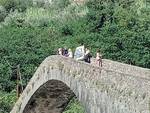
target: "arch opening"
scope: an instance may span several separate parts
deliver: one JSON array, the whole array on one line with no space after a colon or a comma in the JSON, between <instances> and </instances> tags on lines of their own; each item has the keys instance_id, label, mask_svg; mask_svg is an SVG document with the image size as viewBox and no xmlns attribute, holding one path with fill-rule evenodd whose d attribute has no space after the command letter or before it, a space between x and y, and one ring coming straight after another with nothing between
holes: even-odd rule
<instances>
[{"instance_id":1,"label":"arch opening","mask_svg":"<svg viewBox=\"0 0 150 113\"><path fill-rule=\"evenodd\" d=\"M23 112L24 113L62 113L65 109L72 98L76 96L75 95L73 91L64 83L62 81L56 80L50 80L47 82L38 89L33 95L26 106Z\"/></svg>"}]
</instances>

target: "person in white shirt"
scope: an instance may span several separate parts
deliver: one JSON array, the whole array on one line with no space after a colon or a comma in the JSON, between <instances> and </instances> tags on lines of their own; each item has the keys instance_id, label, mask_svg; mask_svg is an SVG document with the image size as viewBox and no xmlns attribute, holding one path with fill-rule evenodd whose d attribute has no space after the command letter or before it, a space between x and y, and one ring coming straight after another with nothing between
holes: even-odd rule
<instances>
[{"instance_id":1,"label":"person in white shirt","mask_svg":"<svg viewBox=\"0 0 150 113\"><path fill-rule=\"evenodd\" d=\"M100 50L98 50L96 54L96 64L101 67L102 67L102 56L100 52Z\"/></svg>"},{"instance_id":2,"label":"person in white shirt","mask_svg":"<svg viewBox=\"0 0 150 113\"><path fill-rule=\"evenodd\" d=\"M73 58L73 53L71 49L69 47L68 52L68 56L69 58Z\"/></svg>"},{"instance_id":3,"label":"person in white shirt","mask_svg":"<svg viewBox=\"0 0 150 113\"><path fill-rule=\"evenodd\" d=\"M64 49L60 48L58 50L58 55L63 55L63 50Z\"/></svg>"},{"instance_id":4,"label":"person in white shirt","mask_svg":"<svg viewBox=\"0 0 150 113\"><path fill-rule=\"evenodd\" d=\"M74 58L77 60L83 61L85 56L85 48L83 44L81 46L77 47L74 54Z\"/></svg>"}]
</instances>

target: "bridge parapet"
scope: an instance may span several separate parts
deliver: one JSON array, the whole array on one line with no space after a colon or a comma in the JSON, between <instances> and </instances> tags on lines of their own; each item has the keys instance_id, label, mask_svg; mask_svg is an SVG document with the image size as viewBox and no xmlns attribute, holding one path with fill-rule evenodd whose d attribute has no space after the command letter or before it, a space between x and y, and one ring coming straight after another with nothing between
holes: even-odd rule
<instances>
[{"instance_id":1,"label":"bridge parapet","mask_svg":"<svg viewBox=\"0 0 150 113\"><path fill-rule=\"evenodd\" d=\"M45 91L41 88L44 87L47 91L48 95L56 94L55 90L50 90L51 88L53 89L52 84L56 83L57 84L61 84L60 81L67 85L71 91L68 91L68 88L66 88L68 93L68 100L64 101L67 103L72 95L72 91L73 91L85 108L87 113L150 113L150 90L149 92L150 84L150 70L116 62L104 59L104 64L102 68L97 67L93 65L87 64L83 62L78 62L72 59L67 58L59 56L50 56L44 60L37 70L27 86L25 90L19 99L11 112L12 113L33 113L33 109L31 108L31 104L35 99L39 100L38 95ZM52 104L50 100L48 106L43 109L48 109L42 113L47 113L48 110L52 113L50 104L57 106L58 103L53 103ZM59 85L56 90L63 89L66 85ZM56 110L58 111L54 113L60 113L63 108L59 107L62 109ZM34 108L35 111L43 108L35 107ZM62 90L61 94L66 97L66 91L64 94ZM56 97L52 99L58 100L58 98ZM57 109L53 109L53 111L55 110ZM45 99L48 100L48 98ZM39 103L40 104L41 100Z\"/></svg>"}]
</instances>

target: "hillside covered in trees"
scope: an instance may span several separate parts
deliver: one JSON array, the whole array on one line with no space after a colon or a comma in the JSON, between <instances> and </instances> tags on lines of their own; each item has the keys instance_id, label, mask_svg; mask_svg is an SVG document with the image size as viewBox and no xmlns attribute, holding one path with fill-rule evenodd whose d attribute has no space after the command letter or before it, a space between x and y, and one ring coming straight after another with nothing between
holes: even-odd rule
<instances>
[{"instance_id":1,"label":"hillside covered in trees","mask_svg":"<svg viewBox=\"0 0 150 113\"><path fill-rule=\"evenodd\" d=\"M82 3L71 0L25 0L0 0L0 113L9 113L13 106L16 100L16 67L20 64L20 71L23 81L23 86L25 87L32 76L36 69L39 65L47 56L55 54L58 48L63 47L68 47L74 49L82 42L90 49L94 56L97 49L101 49L104 58L109 59L142 67L146 68L150 68L150 0L86 0ZM83 113L83 109L77 101L74 98L66 109L65 113Z\"/></svg>"}]
</instances>

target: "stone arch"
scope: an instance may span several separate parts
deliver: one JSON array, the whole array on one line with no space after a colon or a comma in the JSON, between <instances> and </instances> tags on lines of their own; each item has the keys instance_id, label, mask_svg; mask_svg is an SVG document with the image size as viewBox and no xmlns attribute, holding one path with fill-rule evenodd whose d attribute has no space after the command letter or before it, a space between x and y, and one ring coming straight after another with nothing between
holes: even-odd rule
<instances>
[{"instance_id":1,"label":"stone arch","mask_svg":"<svg viewBox=\"0 0 150 113\"><path fill-rule=\"evenodd\" d=\"M86 111L90 112L89 109L89 107L87 107L87 101L89 97L91 98L93 98L89 96L89 92L86 91L90 90L85 86L85 82L78 78L75 78L76 73L77 75L77 71L76 69L74 70L68 68L64 63L57 60L55 61L57 62L51 64L50 66L46 59L39 67L34 75L31 79L29 83L23 93L19 99L16 104L15 109L12 110L11 113L61 113L63 111L67 104L74 95L75 95L85 108ZM51 103L50 100L54 100L56 102ZM54 61L52 58L50 62ZM83 74L83 71L79 72ZM45 101L48 99L49 99L49 101ZM46 103L48 104L46 108ZM39 105L43 104L42 106ZM56 89L53 88L56 87ZM62 96L57 96L60 95Z\"/></svg>"},{"instance_id":2,"label":"stone arch","mask_svg":"<svg viewBox=\"0 0 150 113\"><path fill-rule=\"evenodd\" d=\"M45 78L41 79L37 74L36 81L36 82L28 83L31 84L27 86L26 91L23 91L28 95L29 95L28 102L25 98L24 100L27 102L23 103L26 105L21 107L23 108L21 109L20 107L20 112L18 113L62 113L70 100L75 95L85 108L86 106L87 95L86 88L83 83L75 79L71 76L69 76L56 69L53 69L49 72L52 72L52 75L46 74L48 75L42 75L46 77ZM32 93L32 91L30 89L32 85L32 89L34 92ZM34 86L35 87L36 90L34 90ZM48 79L46 80L44 79L46 78ZM32 94L28 94L31 92ZM51 76L50 78L48 77ZM42 81L42 85L41 83ZM34 85L32 84L34 83ZM27 97L26 95L25 97Z\"/></svg>"},{"instance_id":3,"label":"stone arch","mask_svg":"<svg viewBox=\"0 0 150 113\"><path fill-rule=\"evenodd\" d=\"M46 83L39 87L39 88L33 95L30 99L28 103L23 111L23 113L59 113L63 112L65 108L74 95L75 95L71 89L64 83L62 81L56 80L52 79L54 80L50 80L46 82Z\"/></svg>"},{"instance_id":4,"label":"stone arch","mask_svg":"<svg viewBox=\"0 0 150 113\"><path fill-rule=\"evenodd\" d=\"M92 65L87 64L83 62L78 62L72 59L67 58L59 56L51 56L46 58L43 62L39 67L32 78L21 96L10 113L23 113L27 107L30 103L34 105L36 103L31 99L41 87L48 83L51 87L51 83L56 82L66 84L75 94L84 107L87 113L150 113L149 106L149 98L150 94L149 90L150 84L150 70L124 64L107 60L103 60L104 64L102 68L96 67ZM41 89L39 92L43 90ZM54 108L58 106L56 105ZM58 113L62 111L60 110ZM57 105L60 106L62 105Z\"/></svg>"}]
</instances>

